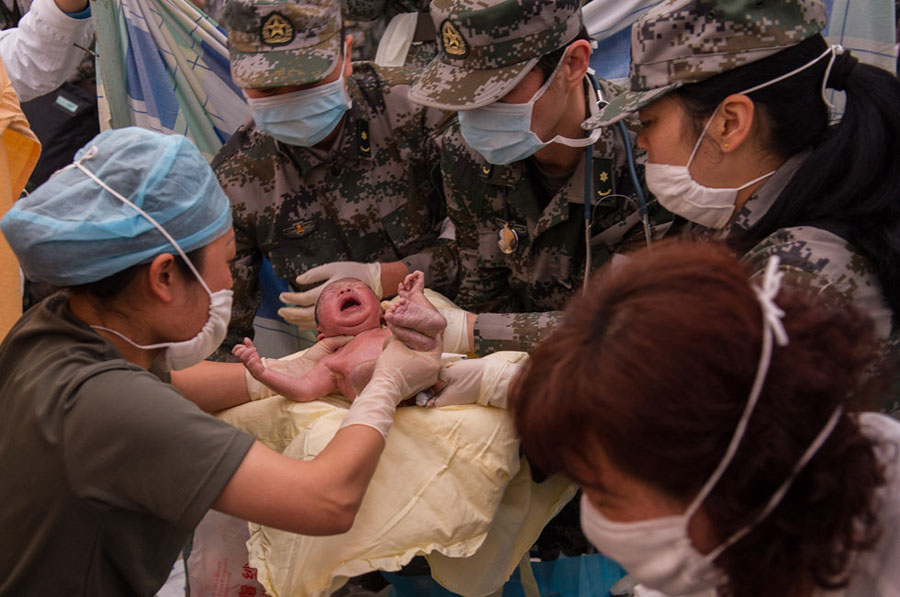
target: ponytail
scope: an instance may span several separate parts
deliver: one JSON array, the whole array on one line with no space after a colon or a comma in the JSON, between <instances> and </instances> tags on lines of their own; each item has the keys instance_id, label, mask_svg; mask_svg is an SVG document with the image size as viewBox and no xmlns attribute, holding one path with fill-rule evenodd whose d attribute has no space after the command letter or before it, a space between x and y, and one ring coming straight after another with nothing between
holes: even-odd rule
<instances>
[{"instance_id":1,"label":"ponytail","mask_svg":"<svg viewBox=\"0 0 900 597\"><path fill-rule=\"evenodd\" d=\"M772 208L748 233L748 239L757 242L781 227L804 224L815 225L830 221L838 222L845 238L875 266L884 295L896 319L900 316L900 81L892 74L880 68L860 63L846 52L836 58L827 86L846 92L845 110L841 121L829 127L822 141L812 151L783 190Z\"/></svg>"}]
</instances>

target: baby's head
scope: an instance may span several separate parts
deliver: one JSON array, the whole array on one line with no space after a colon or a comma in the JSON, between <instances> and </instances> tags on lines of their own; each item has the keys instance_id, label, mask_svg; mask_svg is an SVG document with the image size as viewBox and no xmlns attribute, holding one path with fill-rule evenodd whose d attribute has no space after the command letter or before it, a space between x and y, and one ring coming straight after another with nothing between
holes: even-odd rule
<instances>
[{"instance_id":1,"label":"baby's head","mask_svg":"<svg viewBox=\"0 0 900 597\"><path fill-rule=\"evenodd\" d=\"M342 278L326 285L316 302L315 315L319 340L326 337L342 335L355 335L367 330L380 327L382 312L381 304L377 296L364 282L355 278Z\"/></svg>"}]
</instances>

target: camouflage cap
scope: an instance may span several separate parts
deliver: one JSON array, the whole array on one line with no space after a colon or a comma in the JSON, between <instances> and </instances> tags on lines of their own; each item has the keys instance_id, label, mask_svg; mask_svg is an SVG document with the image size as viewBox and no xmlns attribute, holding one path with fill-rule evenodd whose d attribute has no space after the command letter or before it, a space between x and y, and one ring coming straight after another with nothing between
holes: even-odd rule
<instances>
[{"instance_id":1,"label":"camouflage cap","mask_svg":"<svg viewBox=\"0 0 900 597\"><path fill-rule=\"evenodd\" d=\"M308 84L322 80L334 69L341 55L341 16L338 2L334 0L306 0L302 2L254 0L228 0L223 11L223 25L228 31L232 79L240 87L253 88Z\"/></svg>"},{"instance_id":2,"label":"camouflage cap","mask_svg":"<svg viewBox=\"0 0 900 597\"><path fill-rule=\"evenodd\" d=\"M630 90L615 97L600 113L584 122L582 126L589 129L614 123L672 90L687 84L699 82L718 74L767 57L789 47L796 45L821 31L828 20L823 0L667 0L646 12L632 28Z\"/></svg>"},{"instance_id":3,"label":"camouflage cap","mask_svg":"<svg viewBox=\"0 0 900 597\"><path fill-rule=\"evenodd\" d=\"M418 77L410 90L409 98L421 104L449 110L472 109L492 103L508 93L534 66L541 57L562 47L575 38L582 28L581 0L433 0L430 10L437 34L439 53Z\"/></svg>"}]
</instances>

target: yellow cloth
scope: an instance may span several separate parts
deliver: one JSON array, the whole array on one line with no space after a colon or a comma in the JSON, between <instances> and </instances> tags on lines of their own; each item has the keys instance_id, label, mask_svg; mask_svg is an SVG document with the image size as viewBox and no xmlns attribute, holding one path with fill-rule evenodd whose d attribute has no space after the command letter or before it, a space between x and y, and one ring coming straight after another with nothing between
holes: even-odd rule
<instances>
[{"instance_id":1,"label":"yellow cloth","mask_svg":"<svg viewBox=\"0 0 900 597\"><path fill-rule=\"evenodd\" d=\"M18 99L1 61L0 64L0 218L11 207L13 202L21 193L37 162L40 152L40 143L29 127L28 121L21 110ZM22 299L20 288L20 279L18 263L6 240L0 234L0 339L2 339L20 316Z\"/></svg>"},{"instance_id":2,"label":"yellow cloth","mask_svg":"<svg viewBox=\"0 0 900 597\"><path fill-rule=\"evenodd\" d=\"M488 595L499 590L547 523L574 494L574 488L568 480L556 477L539 484L532 483L527 463L518 454L519 444L509 412L499 409L474 405L429 409L413 407L399 408L383 454L350 532L330 537L304 536L250 523L249 561L257 570L259 581L272 596L327 595L342 586L348 578L376 570L398 570L416 555L425 555L431 565L433 577L447 589L468 596ZM334 397L308 403L295 403L279 396L235 407L221 414L221 418L249 432L275 450L293 458L310 459L319 453L335 435L346 412L347 403Z\"/></svg>"}]
</instances>

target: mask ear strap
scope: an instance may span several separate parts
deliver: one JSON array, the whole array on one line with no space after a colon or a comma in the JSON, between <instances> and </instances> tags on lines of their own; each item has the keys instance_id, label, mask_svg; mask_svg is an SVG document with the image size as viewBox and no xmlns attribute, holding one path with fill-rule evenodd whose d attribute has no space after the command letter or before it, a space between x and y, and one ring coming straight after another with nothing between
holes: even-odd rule
<instances>
[{"instance_id":1,"label":"mask ear strap","mask_svg":"<svg viewBox=\"0 0 900 597\"><path fill-rule=\"evenodd\" d=\"M832 413L828 421L793 468L790 474L782 483L769 500L766 505L754 518L751 522L743 527L703 558L707 561L712 562L726 549L744 537L775 509L780 502L794 480L805 466L827 440L839 421L843 411L843 406L838 406Z\"/></svg>"},{"instance_id":2,"label":"mask ear strap","mask_svg":"<svg viewBox=\"0 0 900 597\"><path fill-rule=\"evenodd\" d=\"M822 80L821 87L821 94L823 100L830 110L834 110L835 106L827 99L826 94L827 83L829 79L833 66L838 55L842 54L846 51L840 44L830 46L831 55Z\"/></svg>"},{"instance_id":3,"label":"mask ear strap","mask_svg":"<svg viewBox=\"0 0 900 597\"><path fill-rule=\"evenodd\" d=\"M527 103L533 105L547 90L559 72L569 50L567 49L553 70L536 93L532 97ZM536 64L533 68L537 68Z\"/></svg>"},{"instance_id":4,"label":"mask ear strap","mask_svg":"<svg viewBox=\"0 0 900 597\"><path fill-rule=\"evenodd\" d=\"M685 167L689 168L697 152L702 141L712 122L721 104L717 106L713 113L707 121L693 148L692 152L687 163Z\"/></svg>"},{"instance_id":5,"label":"mask ear strap","mask_svg":"<svg viewBox=\"0 0 900 597\"><path fill-rule=\"evenodd\" d=\"M785 313L777 305L774 300L779 291L783 275L777 268L780 262L779 256L772 256L769 260L764 274L761 286L752 288L756 294L762 311L763 323L762 348L758 367L750 395L725 454L719 464L683 515L689 520L703 502L731 462L745 433L750 418L759 398L769 368L774 340L782 347L789 342L781 320Z\"/></svg>"},{"instance_id":6,"label":"mask ear strap","mask_svg":"<svg viewBox=\"0 0 900 597\"><path fill-rule=\"evenodd\" d=\"M829 54L832 54L822 82L821 91L823 101L832 109L835 107L827 100L825 94L826 84L832 67L837 54L843 53L845 51L843 47L839 45L833 45L826 50L814 59L795 69L770 80L736 93L739 95L745 95L774 84L790 77L810 67ZM720 103L706 124L694 147L688 162L687 167L692 163L701 142L721 104ZM751 184L759 179L746 184Z\"/></svg>"}]
</instances>

